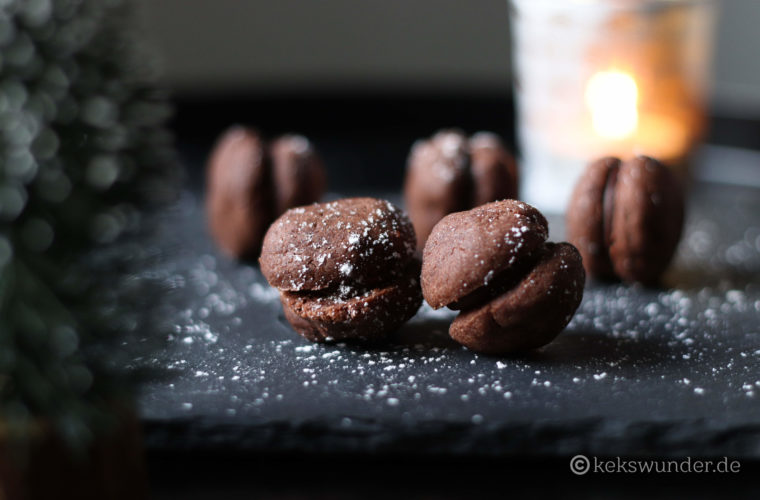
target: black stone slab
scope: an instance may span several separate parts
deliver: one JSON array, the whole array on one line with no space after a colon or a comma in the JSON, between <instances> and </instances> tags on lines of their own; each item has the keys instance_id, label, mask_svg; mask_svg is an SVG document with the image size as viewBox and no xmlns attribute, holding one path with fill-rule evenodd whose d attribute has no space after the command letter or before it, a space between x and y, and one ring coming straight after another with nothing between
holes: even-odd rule
<instances>
[{"instance_id":1,"label":"black stone slab","mask_svg":"<svg viewBox=\"0 0 760 500\"><path fill-rule=\"evenodd\" d=\"M686 230L677 259L660 290L618 285L589 284L577 315L557 341L528 356L499 358L478 355L456 345L445 335L453 312L435 312L426 307L382 349L347 344L313 345L295 334L284 321L276 292L270 289L255 266L234 262L219 255L206 232L199 194L188 192L166 219L166 230L156 244L166 257L158 272L172 284L173 292L164 300L175 329L162 352L135 360L134 365L153 374L141 386L139 404L149 450L157 452L191 450L278 453L282 452L433 453L440 455L554 455L592 454L723 455L760 459L760 189L697 183L692 190ZM562 239L562 220L550 217L550 239Z\"/></svg>"}]
</instances>

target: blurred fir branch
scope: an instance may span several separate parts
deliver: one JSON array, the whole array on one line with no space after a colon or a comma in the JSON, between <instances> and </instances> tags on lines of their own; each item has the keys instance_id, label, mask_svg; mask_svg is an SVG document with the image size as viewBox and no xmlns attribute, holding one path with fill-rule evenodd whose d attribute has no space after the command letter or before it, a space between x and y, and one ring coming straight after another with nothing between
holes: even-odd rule
<instances>
[{"instance_id":1,"label":"blurred fir branch","mask_svg":"<svg viewBox=\"0 0 760 500\"><path fill-rule=\"evenodd\" d=\"M144 214L170 201L176 192L178 171L166 122L170 114L167 97L155 87L153 57L133 27L132 9L127 0L0 0L0 417L6 425L20 429L41 417L55 426L70 443L85 443L101 425L107 425L109 411L125 389L123 367L129 357L127 335L137 331L144 337L162 335L152 313L156 298L155 284L137 274L149 257L136 238L147 229Z\"/></svg>"}]
</instances>

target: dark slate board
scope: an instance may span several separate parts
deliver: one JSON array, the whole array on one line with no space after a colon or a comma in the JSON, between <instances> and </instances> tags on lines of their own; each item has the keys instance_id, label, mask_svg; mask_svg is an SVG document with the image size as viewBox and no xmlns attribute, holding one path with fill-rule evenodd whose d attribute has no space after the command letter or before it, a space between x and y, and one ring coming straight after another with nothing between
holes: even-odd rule
<instances>
[{"instance_id":1,"label":"dark slate board","mask_svg":"<svg viewBox=\"0 0 760 500\"><path fill-rule=\"evenodd\" d=\"M270 289L255 266L237 263L220 256L207 235L199 194L188 192L167 217L161 238L152 242L166 258L155 271L173 286L164 303L175 330L159 353L135 359L134 365L153 374L140 387L139 405L149 450L161 452L187 450L275 453L283 452L428 453L459 455L570 455L581 452L594 454L721 455L760 458L760 189L702 183L692 188L688 223L676 262L665 280L667 288L588 284L582 305L568 328L554 343L528 356L496 358L477 355L451 342L445 333L453 313L424 309L384 347L310 344L295 334L284 321L276 292ZM551 239L561 240L563 230L560 218L551 218Z\"/></svg>"}]
</instances>

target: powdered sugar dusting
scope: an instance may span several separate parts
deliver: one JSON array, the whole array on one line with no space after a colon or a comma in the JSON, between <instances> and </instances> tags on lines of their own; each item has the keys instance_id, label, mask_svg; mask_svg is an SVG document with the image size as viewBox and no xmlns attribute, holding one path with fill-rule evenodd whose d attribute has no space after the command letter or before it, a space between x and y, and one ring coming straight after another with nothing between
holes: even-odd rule
<instances>
[{"instance_id":1,"label":"powdered sugar dusting","mask_svg":"<svg viewBox=\"0 0 760 500\"><path fill-rule=\"evenodd\" d=\"M303 155L312 152L312 147L310 141L305 137L301 135L293 135L286 137L290 142L291 146L296 154Z\"/></svg>"},{"instance_id":2,"label":"powdered sugar dusting","mask_svg":"<svg viewBox=\"0 0 760 500\"><path fill-rule=\"evenodd\" d=\"M497 148L502 147L502 143L499 137L495 134L491 132L485 131L479 131L472 135L470 139L470 146L473 148Z\"/></svg>"},{"instance_id":3,"label":"powdered sugar dusting","mask_svg":"<svg viewBox=\"0 0 760 500\"><path fill-rule=\"evenodd\" d=\"M265 244L264 254L276 256L275 264L270 265L271 273L268 278L280 288L295 291L319 289L337 286L336 280L349 277L361 281L361 276L370 273L375 276L391 272L414 254L413 230L409 221L394 205L384 200L360 198L318 204L287 211L275 224L276 232L279 236L274 239L273 248L267 249Z\"/></svg>"},{"instance_id":4,"label":"powdered sugar dusting","mask_svg":"<svg viewBox=\"0 0 760 500\"><path fill-rule=\"evenodd\" d=\"M340 267L340 273L345 276L350 276L352 271L353 271L353 267L354 266L349 263L342 263Z\"/></svg>"},{"instance_id":5,"label":"powdered sugar dusting","mask_svg":"<svg viewBox=\"0 0 760 500\"><path fill-rule=\"evenodd\" d=\"M141 390L140 413L146 419L194 418L225 419L238 425L297 422L373 436L388 429L382 422L468 426L477 424L482 431L538 422L604 422L618 438L620 430L658 420L672 422L682 444L706 431L704 426L680 426L679 422L718 420L723 432L756 426L760 400L760 382L757 367L760 362L760 222L757 215L737 217L736 212L703 199L694 207L677 260L661 290L615 284L592 284L586 290L582 304L564 334L547 346L531 354L501 358L480 356L451 342L446 331L456 312L424 306L387 344L370 347L346 343L313 345L297 336L281 317L281 308L255 266L229 262L210 253L208 241L182 237L187 243L162 270L173 289L166 299L167 314L177 326L163 351L132 363L168 373L147 381ZM185 226L197 232L197 212ZM572 441L562 441L563 451L574 450Z\"/></svg>"},{"instance_id":6,"label":"powdered sugar dusting","mask_svg":"<svg viewBox=\"0 0 760 500\"><path fill-rule=\"evenodd\" d=\"M456 178L462 174L469 165L469 153L467 139L461 132L453 130L444 130L437 133L428 141L417 141L412 148L411 167L420 170L421 179L425 179L430 175L435 179L448 183L454 182Z\"/></svg>"}]
</instances>

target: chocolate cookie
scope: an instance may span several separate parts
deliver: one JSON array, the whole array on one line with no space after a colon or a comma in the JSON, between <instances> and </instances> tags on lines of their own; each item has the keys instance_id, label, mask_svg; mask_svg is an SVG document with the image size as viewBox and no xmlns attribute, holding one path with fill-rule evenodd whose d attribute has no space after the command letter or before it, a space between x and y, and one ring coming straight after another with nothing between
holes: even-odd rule
<instances>
[{"instance_id":1,"label":"chocolate cookie","mask_svg":"<svg viewBox=\"0 0 760 500\"><path fill-rule=\"evenodd\" d=\"M388 332L395 331L415 314L421 305L421 296L419 282L420 262L415 259L399 277L390 284L366 290L352 288L313 292L282 292L281 299L285 316L297 332L309 340L317 342L350 339L375 340L383 338Z\"/></svg>"},{"instance_id":2,"label":"chocolate cookie","mask_svg":"<svg viewBox=\"0 0 760 500\"><path fill-rule=\"evenodd\" d=\"M326 176L324 167L321 160L310 143L305 137L298 135L285 135L272 142L270 148L273 170L273 175L276 199L276 216L280 215L290 208L310 204L320 199L326 188Z\"/></svg>"},{"instance_id":3,"label":"chocolate cookie","mask_svg":"<svg viewBox=\"0 0 760 500\"><path fill-rule=\"evenodd\" d=\"M620 279L627 282L656 283L668 265L678 244L683 226L684 208L683 192L677 180L670 170L652 158L641 156L623 162L616 158L604 158L591 163L576 185L568 207L566 219L568 239L579 247L588 275L602 279Z\"/></svg>"},{"instance_id":4,"label":"chocolate cookie","mask_svg":"<svg viewBox=\"0 0 760 500\"><path fill-rule=\"evenodd\" d=\"M270 228L265 237L260 260L262 273L271 285L279 289L286 318L301 335L314 341L354 338L375 339L396 329L414 315L422 301L419 283L419 262L415 256L415 235L410 221L402 211L387 201L370 198L353 198L292 209L285 212Z\"/></svg>"},{"instance_id":5,"label":"chocolate cookie","mask_svg":"<svg viewBox=\"0 0 760 500\"><path fill-rule=\"evenodd\" d=\"M540 347L552 341L567 325L581 302L585 276L580 255L575 247L567 243L548 243L539 248L537 264L519 282L500 295L478 307L463 311L450 326L450 336L459 343L475 351L495 354L528 350Z\"/></svg>"},{"instance_id":6,"label":"chocolate cookie","mask_svg":"<svg viewBox=\"0 0 760 500\"><path fill-rule=\"evenodd\" d=\"M604 216L605 194L608 180L612 178L611 171L616 173L621 162L618 158L606 157L589 164L585 172L578 181L575 187L568 206L566 218L566 227L568 240L576 246L582 255L585 269L590 276L609 278L614 277L614 273L607 249L608 245L605 236ZM607 196L607 205L613 197Z\"/></svg>"},{"instance_id":7,"label":"chocolate cookie","mask_svg":"<svg viewBox=\"0 0 760 500\"><path fill-rule=\"evenodd\" d=\"M345 283L358 284L368 287L399 275L415 253L414 230L407 216L390 202L372 198L352 198L327 203L315 204L288 210L271 226L265 237L260 261L262 272L271 285L281 290L295 291L333 289Z\"/></svg>"},{"instance_id":8,"label":"chocolate cookie","mask_svg":"<svg viewBox=\"0 0 760 500\"><path fill-rule=\"evenodd\" d=\"M442 130L429 139L415 143L410 154L404 189L404 200L417 234L418 246L421 250L434 225L447 214L468 209L491 201L517 197L517 169L513 158L496 135L486 132L475 134L469 139L458 130Z\"/></svg>"},{"instance_id":9,"label":"chocolate cookie","mask_svg":"<svg viewBox=\"0 0 760 500\"><path fill-rule=\"evenodd\" d=\"M270 223L287 208L317 201L323 194L326 182L325 170L320 159L306 138L293 135L281 137L268 146L256 131L237 126L224 133L213 150L208 163L206 209L211 234L223 251L236 258L255 258L259 253L263 237Z\"/></svg>"},{"instance_id":10,"label":"chocolate cookie","mask_svg":"<svg viewBox=\"0 0 760 500\"><path fill-rule=\"evenodd\" d=\"M530 254L544 243L548 235L548 223L540 212L528 204L514 200L505 200L486 204L468 211L449 214L436 225L424 248L422 274L422 288L426 300L434 309L455 304L481 288L504 279L501 275L514 269L530 259Z\"/></svg>"},{"instance_id":11,"label":"chocolate cookie","mask_svg":"<svg viewBox=\"0 0 760 500\"><path fill-rule=\"evenodd\" d=\"M210 231L220 247L228 254L238 257L254 257L258 251L263 237L274 216L274 201L272 197L272 185L271 170L266 152L266 147L261 137L254 131L235 126L226 132L219 140L209 160L207 172L207 185L206 208Z\"/></svg>"},{"instance_id":12,"label":"chocolate cookie","mask_svg":"<svg viewBox=\"0 0 760 500\"><path fill-rule=\"evenodd\" d=\"M473 135L469 141L474 192L472 206L476 207L494 201L505 199L516 199L518 194L518 175L516 163L511 153L505 149L499 137L489 132L480 132Z\"/></svg>"},{"instance_id":13,"label":"chocolate cookie","mask_svg":"<svg viewBox=\"0 0 760 500\"><path fill-rule=\"evenodd\" d=\"M450 327L449 333L453 339L474 350L489 353L504 353L540 347L555 338L568 323L581 301L585 277L580 255L572 245L565 243L545 243L548 233L546 219L534 207L515 200L505 200L487 204L469 211L448 215L435 226L424 249L421 282L424 297L434 309L446 306L462 311Z\"/></svg>"},{"instance_id":14,"label":"chocolate cookie","mask_svg":"<svg viewBox=\"0 0 760 500\"><path fill-rule=\"evenodd\" d=\"M458 131L440 131L428 141L419 141L413 146L408 166L404 188L405 205L414 226L417 237L417 247L422 249L431 230L439 220L449 213L465 210L471 206L472 201L473 182L470 170L470 157L468 151L466 138Z\"/></svg>"}]
</instances>

